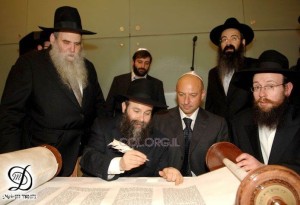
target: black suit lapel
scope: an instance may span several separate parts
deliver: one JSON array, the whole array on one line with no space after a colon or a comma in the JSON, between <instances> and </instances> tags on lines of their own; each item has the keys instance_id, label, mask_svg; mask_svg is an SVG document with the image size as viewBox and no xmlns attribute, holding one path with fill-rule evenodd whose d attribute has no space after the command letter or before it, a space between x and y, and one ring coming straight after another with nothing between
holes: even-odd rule
<instances>
[{"instance_id":1,"label":"black suit lapel","mask_svg":"<svg viewBox=\"0 0 300 205\"><path fill-rule=\"evenodd\" d=\"M171 129L173 132L173 137L178 140L176 143L176 144L180 145L180 148L182 156L184 156L184 141L183 130L182 123L179 111L179 107L178 106L174 108L173 109L170 113L170 122L169 124L171 127L170 131Z\"/></svg>"},{"instance_id":2,"label":"black suit lapel","mask_svg":"<svg viewBox=\"0 0 300 205\"><path fill-rule=\"evenodd\" d=\"M205 131L206 133L207 120L205 120L209 117L206 115L205 114L201 108L199 108L199 109L196 120L194 125L193 132L194 133L201 133L202 136L206 136ZM190 149L190 153L192 153L197 146L201 143L202 138L200 137L195 137L193 136L191 140ZM199 136L199 134L196 135Z\"/></svg>"},{"instance_id":3,"label":"black suit lapel","mask_svg":"<svg viewBox=\"0 0 300 205\"><path fill-rule=\"evenodd\" d=\"M292 111L288 112L286 118L281 121L284 123L284 129L280 126L277 128L271 151L269 158L268 164L275 164L279 161L281 157L288 148L294 138L299 130L299 121L293 121L292 119L291 112Z\"/></svg>"},{"instance_id":4,"label":"black suit lapel","mask_svg":"<svg viewBox=\"0 0 300 205\"><path fill-rule=\"evenodd\" d=\"M258 131L258 126L256 125L247 125L249 126L245 126L246 132L248 135L249 140L251 147L252 152L253 150L253 156L261 162L263 162L263 158L261 149L260 144L259 136ZM249 154L251 154L250 152Z\"/></svg>"}]
</instances>

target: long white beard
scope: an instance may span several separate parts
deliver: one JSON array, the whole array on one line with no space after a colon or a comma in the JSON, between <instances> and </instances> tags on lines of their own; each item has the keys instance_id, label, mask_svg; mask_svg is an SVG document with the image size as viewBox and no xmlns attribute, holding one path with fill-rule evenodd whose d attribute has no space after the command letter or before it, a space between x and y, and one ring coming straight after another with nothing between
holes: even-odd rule
<instances>
[{"instance_id":1,"label":"long white beard","mask_svg":"<svg viewBox=\"0 0 300 205\"><path fill-rule=\"evenodd\" d=\"M52 48L50 51L50 56L57 71L63 83L66 85L71 89L74 87L73 83L77 83L82 86L82 90L83 89L87 86L88 82L88 75L87 70L85 66L84 59L84 54L82 50L79 54L76 54L73 61L69 61L65 58L67 58L67 54L63 53L60 52L58 47L56 43L52 44Z\"/></svg>"}]
</instances>

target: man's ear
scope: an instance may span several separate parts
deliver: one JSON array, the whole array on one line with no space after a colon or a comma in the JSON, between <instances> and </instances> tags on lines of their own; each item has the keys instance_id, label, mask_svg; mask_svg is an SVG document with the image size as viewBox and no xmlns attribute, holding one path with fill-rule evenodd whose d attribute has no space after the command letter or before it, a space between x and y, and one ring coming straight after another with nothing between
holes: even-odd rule
<instances>
[{"instance_id":1,"label":"man's ear","mask_svg":"<svg viewBox=\"0 0 300 205\"><path fill-rule=\"evenodd\" d=\"M285 94L286 96L290 96L291 93L293 88L293 84L291 82L287 82L289 83L286 83L285 88Z\"/></svg>"},{"instance_id":2,"label":"man's ear","mask_svg":"<svg viewBox=\"0 0 300 205\"><path fill-rule=\"evenodd\" d=\"M126 101L122 102L122 113L125 113L127 107L125 102Z\"/></svg>"},{"instance_id":3,"label":"man's ear","mask_svg":"<svg viewBox=\"0 0 300 205\"><path fill-rule=\"evenodd\" d=\"M244 39L243 38L242 43L244 46L245 48L246 44L246 40Z\"/></svg>"},{"instance_id":4,"label":"man's ear","mask_svg":"<svg viewBox=\"0 0 300 205\"><path fill-rule=\"evenodd\" d=\"M201 100L203 103L204 98L205 100L206 93L205 89L203 89L201 95Z\"/></svg>"},{"instance_id":5,"label":"man's ear","mask_svg":"<svg viewBox=\"0 0 300 205\"><path fill-rule=\"evenodd\" d=\"M50 38L50 43L53 44L55 40L55 38L54 33L51 33Z\"/></svg>"}]
</instances>

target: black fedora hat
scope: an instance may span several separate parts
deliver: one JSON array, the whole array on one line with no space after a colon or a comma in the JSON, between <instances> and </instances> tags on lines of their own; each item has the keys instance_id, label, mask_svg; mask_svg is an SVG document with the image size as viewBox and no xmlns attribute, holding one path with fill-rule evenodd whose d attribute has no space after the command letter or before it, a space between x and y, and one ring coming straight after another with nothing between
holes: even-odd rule
<instances>
[{"instance_id":1,"label":"black fedora hat","mask_svg":"<svg viewBox=\"0 0 300 205\"><path fill-rule=\"evenodd\" d=\"M52 28L48 28L40 26L38 27L45 31L46 30L47 31L52 30L52 32L56 31L65 30L74 32L87 35L91 35L96 34L96 33L82 29L81 20L78 10L76 8L68 6L63 6L56 9L54 19L54 27Z\"/></svg>"},{"instance_id":2,"label":"black fedora hat","mask_svg":"<svg viewBox=\"0 0 300 205\"><path fill-rule=\"evenodd\" d=\"M258 73L278 73L284 75L287 79L289 81L295 84L299 81L300 77L300 72L294 71L289 69L289 63L287 57L275 50L265 50L259 57L258 61L258 65L252 68L245 70L239 71L234 74L232 78L232 82L238 87L249 90L252 87L253 83L253 76Z\"/></svg>"},{"instance_id":3,"label":"black fedora hat","mask_svg":"<svg viewBox=\"0 0 300 205\"><path fill-rule=\"evenodd\" d=\"M131 82L128 89L126 94L124 95L119 95L120 102L121 101L130 100L138 102L143 104L150 105L156 108L165 108L169 107L164 103L158 102L157 96L155 92L155 87L152 81L142 78L141 79L137 79Z\"/></svg>"},{"instance_id":4,"label":"black fedora hat","mask_svg":"<svg viewBox=\"0 0 300 205\"><path fill-rule=\"evenodd\" d=\"M254 37L254 33L252 29L248 25L240 23L236 18L231 17L226 20L225 23L214 28L210 33L210 38L213 43L218 46L220 43L220 38L223 31L227 29L232 28L239 30L242 34L246 42L246 46L247 45L252 42L252 41Z\"/></svg>"}]
</instances>

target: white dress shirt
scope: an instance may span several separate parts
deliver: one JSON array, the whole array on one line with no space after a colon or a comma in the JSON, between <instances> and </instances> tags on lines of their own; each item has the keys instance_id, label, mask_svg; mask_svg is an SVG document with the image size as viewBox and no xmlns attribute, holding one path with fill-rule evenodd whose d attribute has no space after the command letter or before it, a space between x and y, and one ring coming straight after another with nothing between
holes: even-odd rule
<instances>
[{"instance_id":1,"label":"white dress shirt","mask_svg":"<svg viewBox=\"0 0 300 205\"><path fill-rule=\"evenodd\" d=\"M276 131L276 127L275 129L269 129L268 127L264 126L259 126L259 136L260 144L264 161L264 164L268 164L268 162L270 154Z\"/></svg>"}]
</instances>

